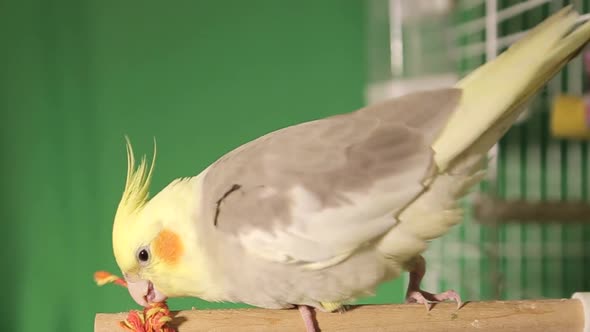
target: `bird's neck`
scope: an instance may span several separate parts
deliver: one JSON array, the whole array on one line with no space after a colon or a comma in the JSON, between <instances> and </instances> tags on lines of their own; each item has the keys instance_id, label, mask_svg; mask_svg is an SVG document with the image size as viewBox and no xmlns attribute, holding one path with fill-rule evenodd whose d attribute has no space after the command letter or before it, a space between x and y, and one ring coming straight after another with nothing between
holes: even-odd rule
<instances>
[{"instance_id":1,"label":"bird's neck","mask_svg":"<svg viewBox=\"0 0 590 332\"><path fill-rule=\"evenodd\" d=\"M171 297L200 297L206 299L216 299L221 291L216 288L209 269L210 264L204 246L204 240L200 233L198 220L201 198L201 186L202 174L191 178L176 179L172 182L153 199L162 199L162 206L166 206L164 214L169 217L163 219L163 228L174 230L182 240L183 246L183 257L177 266L173 267L170 272L160 282L158 286L167 295Z\"/></svg>"}]
</instances>

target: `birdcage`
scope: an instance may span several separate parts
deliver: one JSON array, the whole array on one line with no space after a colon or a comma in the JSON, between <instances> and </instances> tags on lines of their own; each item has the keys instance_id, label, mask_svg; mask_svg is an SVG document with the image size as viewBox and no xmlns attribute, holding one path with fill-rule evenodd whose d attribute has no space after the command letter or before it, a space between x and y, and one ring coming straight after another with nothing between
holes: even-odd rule
<instances>
[{"instance_id":1,"label":"birdcage","mask_svg":"<svg viewBox=\"0 0 590 332\"><path fill-rule=\"evenodd\" d=\"M589 170L588 134L577 136L558 126L559 121L574 121L567 116L570 107L577 107L582 112L586 87L586 74L582 55L573 61L535 97L519 120L492 150L487 178L462 203L466 211L464 222L443 238L433 241L426 255L428 266L423 288L439 292L451 288L458 290L468 299L501 299L569 297L573 291L590 290L590 249L583 246L590 243ZM590 0L569 1L545 0L371 0L369 4L369 83L366 94L368 103L416 90L450 85L489 59L493 58L550 14L570 4L580 12L589 13Z\"/></svg>"}]
</instances>

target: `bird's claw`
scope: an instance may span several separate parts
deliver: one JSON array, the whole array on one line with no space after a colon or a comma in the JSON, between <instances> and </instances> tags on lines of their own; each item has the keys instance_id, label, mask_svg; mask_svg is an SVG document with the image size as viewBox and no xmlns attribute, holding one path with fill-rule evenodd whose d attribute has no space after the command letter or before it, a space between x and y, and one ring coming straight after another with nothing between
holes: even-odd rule
<instances>
[{"instance_id":1,"label":"bird's claw","mask_svg":"<svg viewBox=\"0 0 590 332\"><path fill-rule=\"evenodd\" d=\"M430 311L434 303L438 303L449 300L457 302L457 310L460 309L463 304L459 294L453 290L449 290L445 292L437 294L433 294L422 290L415 291L409 291L406 298L406 303L412 303L425 304L427 311Z\"/></svg>"}]
</instances>

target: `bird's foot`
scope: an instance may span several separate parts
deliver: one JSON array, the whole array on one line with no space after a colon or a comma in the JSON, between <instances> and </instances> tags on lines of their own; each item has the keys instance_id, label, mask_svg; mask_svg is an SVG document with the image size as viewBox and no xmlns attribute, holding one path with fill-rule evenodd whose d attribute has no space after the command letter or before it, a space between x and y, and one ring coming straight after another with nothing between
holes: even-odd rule
<instances>
[{"instance_id":1,"label":"bird's foot","mask_svg":"<svg viewBox=\"0 0 590 332\"><path fill-rule=\"evenodd\" d=\"M453 290L449 290L438 294L433 294L420 289L420 284L426 272L426 263L424 258L420 255L408 262L407 267L410 274L410 278L408 288L406 295L406 303L415 303L424 304L428 312L432 308L432 304L449 300L457 302L457 309L460 309L463 303L458 293Z\"/></svg>"},{"instance_id":2,"label":"bird's foot","mask_svg":"<svg viewBox=\"0 0 590 332\"><path fill-rule=\"evenodd\" d=\"M306 329L307 332L318 332L320 331L318 327L317 326L317 321L316 321L314 308L307 306L303 305L299 305L298 308L304 322Z\"/></svg>"},{"instance_id":3,"label":"bird's foot","mask_svg":"<svg viewBox=\"0 0 590 332\"><path fill-rule=\"evenodd\" d=\"M428 311L432 308L432 304L441 302L449 300L457 302L457 309L461 308L463 303L459 294L453 290L449 290L438 294L433 294L419 289L417 290L408 290L406 298L406 303L415 303L424 304Z\"/></svg>"}]
</instances>

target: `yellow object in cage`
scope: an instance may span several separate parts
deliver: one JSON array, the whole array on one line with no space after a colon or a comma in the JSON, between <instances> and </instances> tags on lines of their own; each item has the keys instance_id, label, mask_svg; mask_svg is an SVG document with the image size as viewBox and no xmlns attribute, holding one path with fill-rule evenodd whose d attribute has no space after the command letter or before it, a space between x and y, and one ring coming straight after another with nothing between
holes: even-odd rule
<instances>
[{"instance_id":1,"label":"yellow object in cage","mask_svg":"<svg viewBox=\"0 0 590 332\"><path fill-rule=\"evenodd\" d=\"M584 97L568 95L560 95L554 98L552 107L551 126L551 132L553 136L560 138L584 140L590 139L590 101L585 99Z\"/></svg>"}]
</instances>

